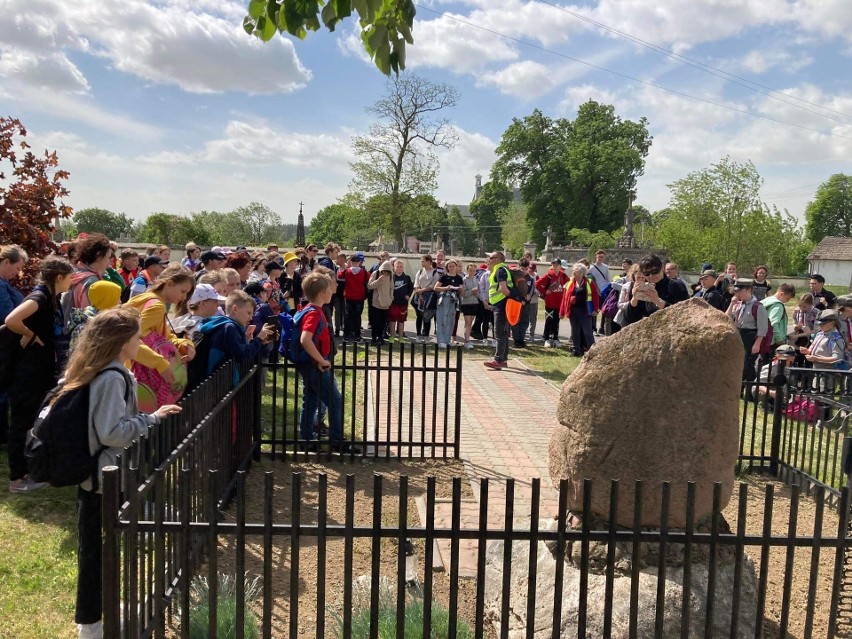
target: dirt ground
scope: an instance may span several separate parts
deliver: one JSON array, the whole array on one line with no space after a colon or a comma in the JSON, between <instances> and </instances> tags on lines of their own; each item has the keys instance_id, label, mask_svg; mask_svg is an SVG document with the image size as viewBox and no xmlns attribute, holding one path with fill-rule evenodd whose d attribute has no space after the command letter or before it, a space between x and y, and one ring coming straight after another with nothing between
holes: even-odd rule
<instances>
[{"instance_id":1,"label":"dirt ground","mask_svg":"<svg viewBox=\"0 0 852 639\"><path fill-rule=\"evenodd\" d=\"M408 522L413 528L421 525L415 503L415 497L426 493L426 476L437 477L437 498L451 498L452 477L464 476L462 464L444 461L419 461L415 462L336 463L327 465L315 463L288 464L269 462L254 467L248 478L246 515L249 522L262 522L264 470L274 470L273 522L290 522L292 472L300 472L302 477L301 521L306 525L317 522L319 474L326 473L328 478L328 523L344 523L346 475L355 477L355 525L368 527L373 525L373 474L383 475L382 526L398 525L398 491L400 474L409 476ZM298 625L300 637L316 637L317 613L325 614L326 636L336 636L343 598L344 543L342 539L330 539L327 544L326 575L326 605L323 611L317 611L317 546L315 540L303 536L299 556L299 596ZM795 550L791 582L790 610L786 637L804 638L807 609L813 609L813 636L826 636L834 563L834 548L821 549L814 601L808 601L808 586L811 573L812 549L801 547ZM741 480L749 486L746 535L763 535L764 488L769 483L776 485L771 535L787 536L790 512L790 488L758 476L744 476ZM274 637L289 637L290 558L289 535L273 539L272 632ZM764 638L779 638L783 589L786 573L786 548L773 548L769 554ZM458 616L473 628L475 607L475 579L462 579L459 583ZM354 578L370 574L373 556L370 539L355 539L352 572ZM812 535L816 513L815 500L803 495L798 502L797 536ZM395 539L382 539L380 546L380 572L394 583L397 564L397 543ZM263 547L261 537L248 537L246 549L246 569L250 576L263 575ZM221 537L219 549L219 572L234 573L236 553L234 537ZM449 575L445 572L433 572L435 601L449 608ZM838 523L836 512L826 507L823 519L823 536L835 537ZM737 529L738 496L736 491L724 514L733 532ZM760 548L752 547L746 551L754 562L756 574L760 575ZM422 581L424 551L423 542L414 542ZM475 497L465 478L462 482L462 499ZM224 521L235 521L236 508L232 506ZM262 601L256 601L252 607L260 614ZM486 625L486 636L495 637L493 629Z\"/></svg>"}]
</instances>

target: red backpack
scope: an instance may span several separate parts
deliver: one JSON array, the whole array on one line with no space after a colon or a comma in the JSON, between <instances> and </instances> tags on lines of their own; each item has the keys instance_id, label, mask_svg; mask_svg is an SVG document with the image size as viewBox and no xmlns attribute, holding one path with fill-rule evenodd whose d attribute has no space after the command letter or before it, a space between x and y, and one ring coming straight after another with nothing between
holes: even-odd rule
<instances>
[{"instance_id":1,"label":"red backpack","mask_svg":"<svg viewBox=\"0 0 852 639\"><path fill-rule=\"evenodd\" d=\"M767 323L768 327L766 335L761 338L760 349L759 354L763 356L769 356L773 354L774 340L774 331L771 323L768 317L768 309L767 312ZM752 306L751 311L757 325L757 317L758 311L757 306L762 302L756 301ZM786 314L786 309L783 309L785 316Z\"/></svg>"}]
</instances>

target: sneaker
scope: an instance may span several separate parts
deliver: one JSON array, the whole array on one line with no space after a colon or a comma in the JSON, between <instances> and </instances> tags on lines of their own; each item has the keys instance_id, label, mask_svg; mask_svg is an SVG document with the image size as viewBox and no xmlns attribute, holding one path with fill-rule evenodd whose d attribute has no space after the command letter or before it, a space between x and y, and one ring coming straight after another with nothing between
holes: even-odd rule
<instances>
[{"instance_id":1,"label":"sneaker","mask_svg":"<svg viewBox=\"0 0 852 639\"><path fill-rule=\"evenodd\" d=\"M500 370L508 365L506 362L500 362L495 360L493 361L485 362L484 365L488 368L494 370Z\"/></svg>"},{"instance_id":2,"label":"sneaker","mask_svg":"<svg viewBox=\"0 0 852 639\"><path fill-rule=\"evenodd\" d=\"M517 348L526 348L527 346L526 342L523 341L517 342L518 341L514 342L514 347Z\"/></svg>"},{"instance_id":3,"label":"sneaker","mask_svg":"<svg viewBox=\"0 0 852 639\"><path fill-rule=\"evenodd\" d=\"M362 455L362 449L356 446L354 446L348 443L336 443L331 445L331 451L338 453L342 455Z\"/></svg>"},{"instance_id":4,"label":"sneaker","mask_svg":"<svg viewBox=\"0 0 852 639\"><path fill-rule=\"evenodd\" d=\"M557 339L555 339L551 341L551 343L553 348L560 348L561 346L561 344L559 340Z\"/></svg>"},{"instance_id":5,"label":"sneaker","mask_svg":"<svg viewBox=\"0 0 852 639\"><path fill-rule=\"evenodd\" d=\"M474 348L474 344L470 341L468 341L464 343L464 348L468 350L470 350Z\"/></svg>"},{"instance_id":6,"label":"sneaker","mask_svg":"<svg viewBox=\"0 0 852 639\"><path fill-rule=\"evenodd\" d=\"M36 482L30 479L28 475L23 478L10 481L9 488L9 492L12 494L22 494L32 492L46 487L50 484L46 482Z\"/></svg>"},{"instance_id":7,"label":"sneaker","mask_svg":"<svg viewBox=\"0 0 852 639\"><path fill-rule=\"evenodd\" d=\"M448 344L444 343L438 343L438 347L442 349L446 349L448 348Z\"/></svg>"},{"instance_id":8,"label":"sneaker","mask_svg":"<svg viewBox=\"0 0 852 639\"><path fill-rule=\"evenodd\" d=\"M103 639L103 624L102 619L92 624L78 624L78 639Z\"/></svg>"}]
</instances>

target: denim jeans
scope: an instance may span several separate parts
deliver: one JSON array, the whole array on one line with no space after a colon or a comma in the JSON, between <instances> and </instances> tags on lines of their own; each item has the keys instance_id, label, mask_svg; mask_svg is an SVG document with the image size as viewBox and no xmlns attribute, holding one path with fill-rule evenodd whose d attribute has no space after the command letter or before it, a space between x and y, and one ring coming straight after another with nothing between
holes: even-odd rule
<instances>
[{"instance_id":1,"label":"denim jeans","mask_svg":"<svg viewBox=\"0 0 852 639\"><path fill-rule=\"evenodd\" d=\"M327 407L331 441L343 441L343 400L331 369L322 372L313 364L299 365L298 370L302 378L303 401L300 419L300 439L309 440L313 438L313 428L321 403Z\"/></svg>"},{"instance_id":2,"label":"denim jeans","mask_svg":"<svg viewBox=\"0 0 852 639\"><path fill-rule=\"evenodd\" d=\"M506 315L505 306L506 308L506 301L505 299L492 306L492 310L494 319L494 336L496 343L495 361L502 362L508 361L509 338L510 328Z\"/></svg>"},{"instance_id":3,"label":"denim jeans","mask_svg":"<svg viewBox=\"0 0 852 639\"><path fill-rule=\"evenodd\" d=\"M439 344L449 344L451 341L452 332L455 325L456 317L456 305L453 296L445 294L442 295L436 311L436 339Z\"/></svg>"}]
</instances>

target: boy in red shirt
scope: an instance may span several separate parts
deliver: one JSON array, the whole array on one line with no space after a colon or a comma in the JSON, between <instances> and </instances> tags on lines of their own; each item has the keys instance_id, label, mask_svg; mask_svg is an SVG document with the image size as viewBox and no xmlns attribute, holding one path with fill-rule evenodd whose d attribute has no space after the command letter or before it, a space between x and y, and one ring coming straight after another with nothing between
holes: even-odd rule
<instances>
[{"instance_id":1,"label":"boy in red shirt","mask_svg":"<svg viewBox=\"0 0 852 639\"><path fill-rule=\"evenodd\" d=\"M343 294L345 302L344 331L344 342L357 342L361 340L361 318L367 294L367 285L370 274L363 268L364 256L362 252L358 252L351 258L350 267L339 273L338 278L344 282Z\"/></svg>"},{"instance_id":2,"label":"boy in red shirt","mask_svg":"<svg viewBox=\"0 0 852 639\"><path fill-rule=\"evenodd\" d=\"M303 449L307 451L317 451L317 442L313 439L316 416L321 401L327 408L332 449L342 453L354 453L358 452L343 441L343 400L332 371L329 359L331 352L331 332L322 306L329 304L336 289L336 283L331 276L317 272L310 272L302 282L302 290L309 303L302 312L302 317L295 329L300 331L299 344L308 358L308 363L296 365L303 382L303 403L300 418L300 439L304 441Z\"/></svg>"}]
</instances>

